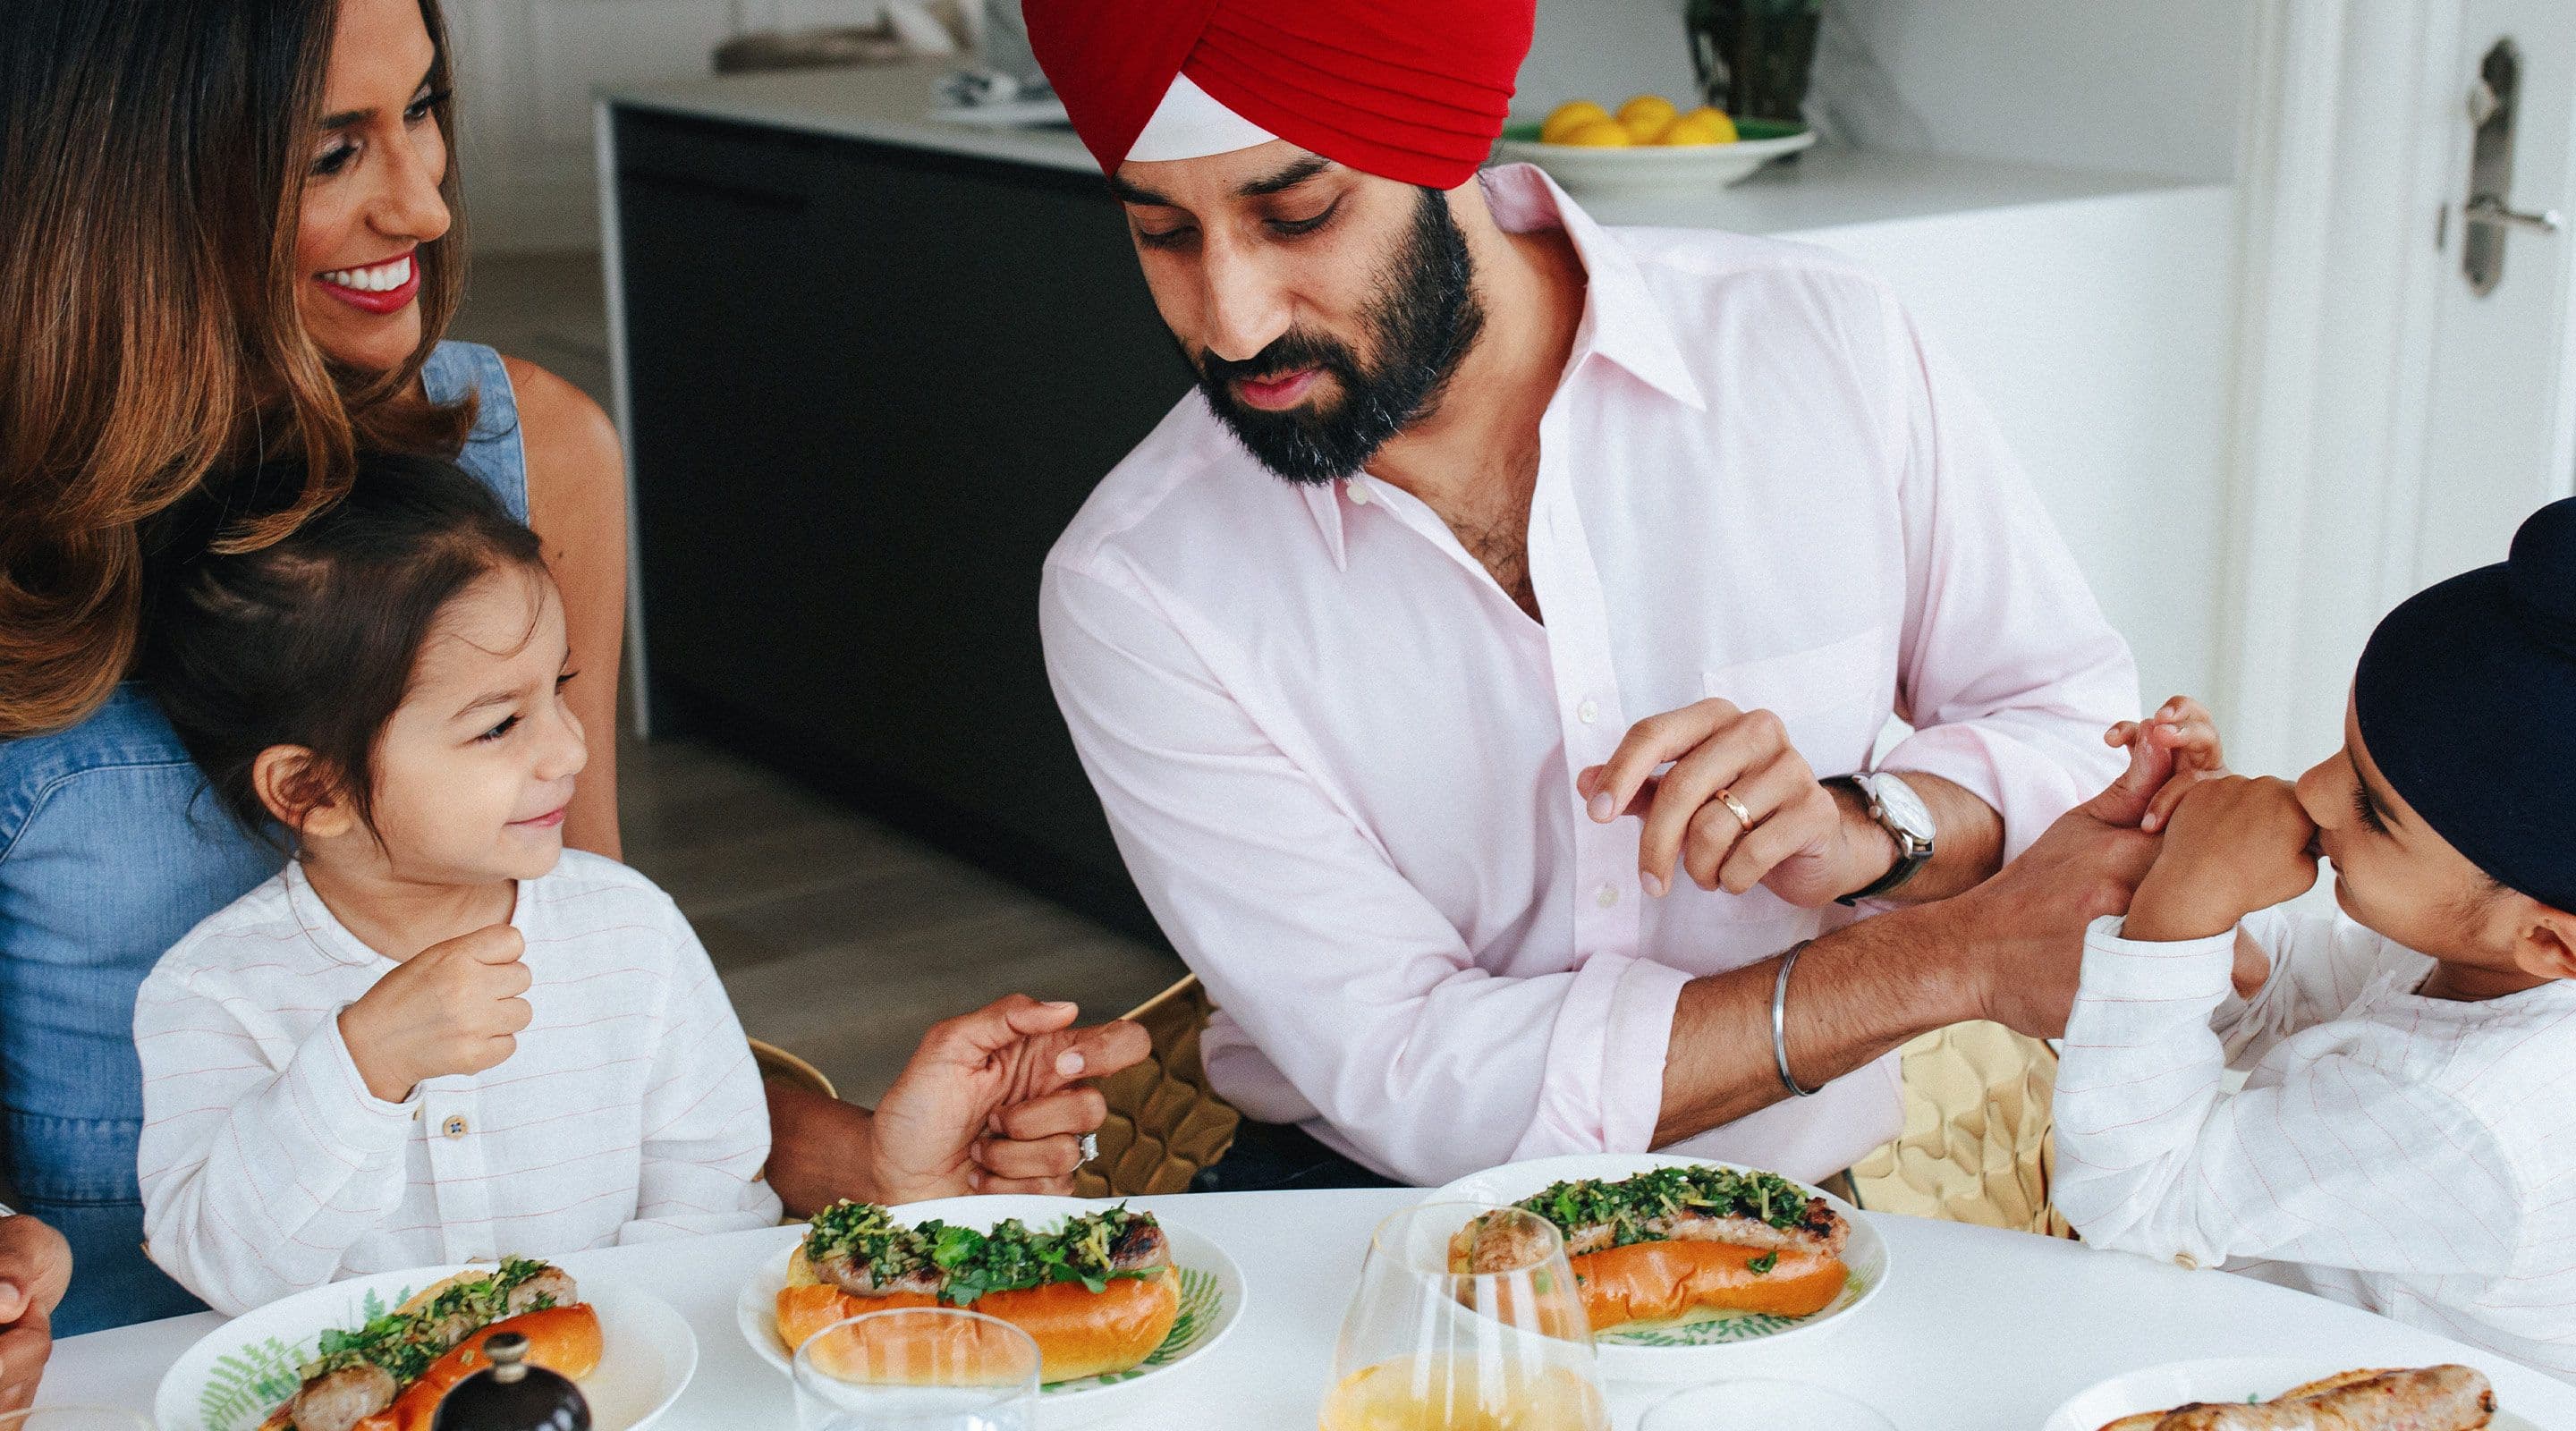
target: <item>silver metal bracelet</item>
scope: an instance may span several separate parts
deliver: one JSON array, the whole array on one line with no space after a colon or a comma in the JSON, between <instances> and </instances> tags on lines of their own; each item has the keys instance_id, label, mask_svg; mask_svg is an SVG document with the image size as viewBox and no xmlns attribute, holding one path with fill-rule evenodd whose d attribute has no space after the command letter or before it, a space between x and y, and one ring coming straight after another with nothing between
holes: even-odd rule
<instances>
[{"instance_id":1,"label":"silver metal bracelet","mask_svg":"<svg viewBox=\"0 0 2576 1431\"><path fill-rule=\"evenodd\" d=\"M1771 1022L1777 1073L1782 1084L1794 1096L1804 1098L1817 1091L1801 1087L1793 1077L1790 1066L1786 1033L1786 1000L1790 974L1802 952L1813 941L1801 941L1783 954L1776 979L1771 1014Z\"/></svg>"}]
</instances>

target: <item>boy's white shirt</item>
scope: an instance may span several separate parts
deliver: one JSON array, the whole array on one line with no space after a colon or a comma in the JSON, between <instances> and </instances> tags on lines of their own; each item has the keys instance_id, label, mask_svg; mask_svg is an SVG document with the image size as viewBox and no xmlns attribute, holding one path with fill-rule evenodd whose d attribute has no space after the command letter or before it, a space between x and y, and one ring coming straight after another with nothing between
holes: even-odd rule
<instances>
[{"instance_id":1,"label":"boy's white shirt","mask_svg":"<svg viewBox=\"0 0 2576 1431\"><path fill-rule=\"evenodd\" d=\"M2089 1243L2194 1265L2223 1266L2363 1307L2576 1380L2576 986L2559 981L2484 1003L2435 1000L2414 993L2434 962L2342 916L2271 909L2240 926L2272 959L2270 978L2249 1002L2233 992L2234 932L2196 941L2151 944L2123 939L2117 916L2093 923L2057 1080L2055 1202ZM2230 1066L2249 1073L2241 1092L2223 1093L2220 1076Z\"/></svg>"},{"instance_id":2,"label":"boy's white shirt","mask_svg":"<svg viewBox=\"0 0 2576 1431\"><path fill-rule=\"evenodd\" d=\"M398 1105L368 1091L339 1033L337 1014L396 965L362 944L326 908L296 864L200 924L162 959L140 990L135 1018L146 1114L138 1155L150 1256L178 1281L227 1315L345 1276L444 1262L562 1253L609 1243L774 1225L781 1204L759 1175L770 1145L764 1095L746 1040L705 951L671 900L637 872L599 857L569 850L552 873L520 884L511 923L525 936L532 1021L510 1058L481 1074L429 1079Z\"/></svg>"}]
</instances>

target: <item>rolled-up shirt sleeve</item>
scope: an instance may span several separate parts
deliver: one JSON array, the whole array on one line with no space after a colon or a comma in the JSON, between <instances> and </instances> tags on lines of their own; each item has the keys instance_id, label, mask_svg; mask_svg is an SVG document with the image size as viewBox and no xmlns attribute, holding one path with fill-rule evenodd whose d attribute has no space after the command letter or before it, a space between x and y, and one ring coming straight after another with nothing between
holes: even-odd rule
<instances>
[{"instance_id":1,"label":"rolled-up shirt sleeve","mask_svg":"<svg viewBox=\"0 0 2576 1431\"><path fill-rule=\"evenodd\" d=\"M1961 376L1890 296L1883 299L1888 425L1903 517L1908 593L1898 676L1898 714L1915 729L1878 761L1879 769L1937 775L1981 797L2003 817L2006 860L2019 854L2055 819L2108 784L2121 768L2120 753L2102 743L2106 727L2139 714L2137 675L2130 649L2105 619L2080 569L1984 405Z\"/></svg>"},{"instance_id":2,"label":"rolled-up shirt sleeve","mask_svg":"<svg viewBox=\"0 0 2576 1431\"><path fill-rule=\"evenodd\" d=\"M1513 1159L1567 1152L1645 1149L1657 1118L1673 1009L1687 974L1649 961L1602 953L1563 973L1504 978L1479 967L1459 933L1395 867L1361 821L1272 741L1144 592L1051 564L1040 603L1048 666L1057 698L1132 876L1164 930L1219 1003L1309 1105L1368 1163L1409 1182L1434 1183Z\"/></svg>"}]
</instances>

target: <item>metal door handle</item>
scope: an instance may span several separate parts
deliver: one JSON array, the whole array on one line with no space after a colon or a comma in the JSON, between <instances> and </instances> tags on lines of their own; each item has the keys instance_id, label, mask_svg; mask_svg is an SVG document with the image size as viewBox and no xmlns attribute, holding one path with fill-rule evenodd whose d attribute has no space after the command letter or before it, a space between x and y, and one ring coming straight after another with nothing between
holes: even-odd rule
<instances>
[{"instance_id":1,"label":"metal door handle","mask_svg":"<svg viewBox=\"0 0 2576 1431\"><path fill-rule=\"evenodd\" d=\"M2484 196L2464 206L2464 217L2469 224L2515 228L2542 233L2555 233L2561 228L2563 221L2561 213L2554 209L2533 213L2520 212L2509 209L2504 202L2492 196Z\"/></svg>"}]
</instances>

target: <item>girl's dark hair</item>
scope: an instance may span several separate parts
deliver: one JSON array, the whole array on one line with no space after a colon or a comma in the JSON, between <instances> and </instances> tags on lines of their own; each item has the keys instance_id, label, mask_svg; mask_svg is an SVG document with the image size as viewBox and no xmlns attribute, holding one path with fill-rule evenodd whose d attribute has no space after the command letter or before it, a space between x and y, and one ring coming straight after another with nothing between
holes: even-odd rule
<instances>
[{"instance_id":1,"label":"girl's dark hair","mask_svg":"<svg viewBox=\"0 0 2576 1431\"><path fill-rule=\"evenodd\" d=\"M376 743L410 687L418 655L446 605L481 576L504 570L545 573L538 538L508 514L485 486L451 463L433 458L361 453L348 492L282 539L251 551L220 550L215 535L302 500L307 478L292 465L270 464L210 485L163 517L151 533L155 553L140 673L221 804L246 829L267 838L272 820L253 783L259 753L278 744L305 747L315 756L298 780L297 805L344 793L370 830Z\"/></svg>"},{"instance_id":2,"label":"girl's dark hair","mask_svg":"<svg viewBox=\"0 0 2576 1431\"><path fill-rule=\"evenodd\" d=\"M141 525L219 470L285 457L300 464L298 495L223 536L226 546L251 548L280 537L347 487L359 448L455 453L471 428L474 404L434 405L420 392L419 373L462 298L463 222L419 249L421 343L388 371L358 371L332 361L303 330L295 247L340 5L332 0L0 0L0 739L69 726L93 712L127 671L138 644L143 578ZM418 0L437 55L429 75L436 124L453 139L449 48L436 0ZM439 191L457 214L459 170L451 156Z\"/></svg>"}]
</instances>

